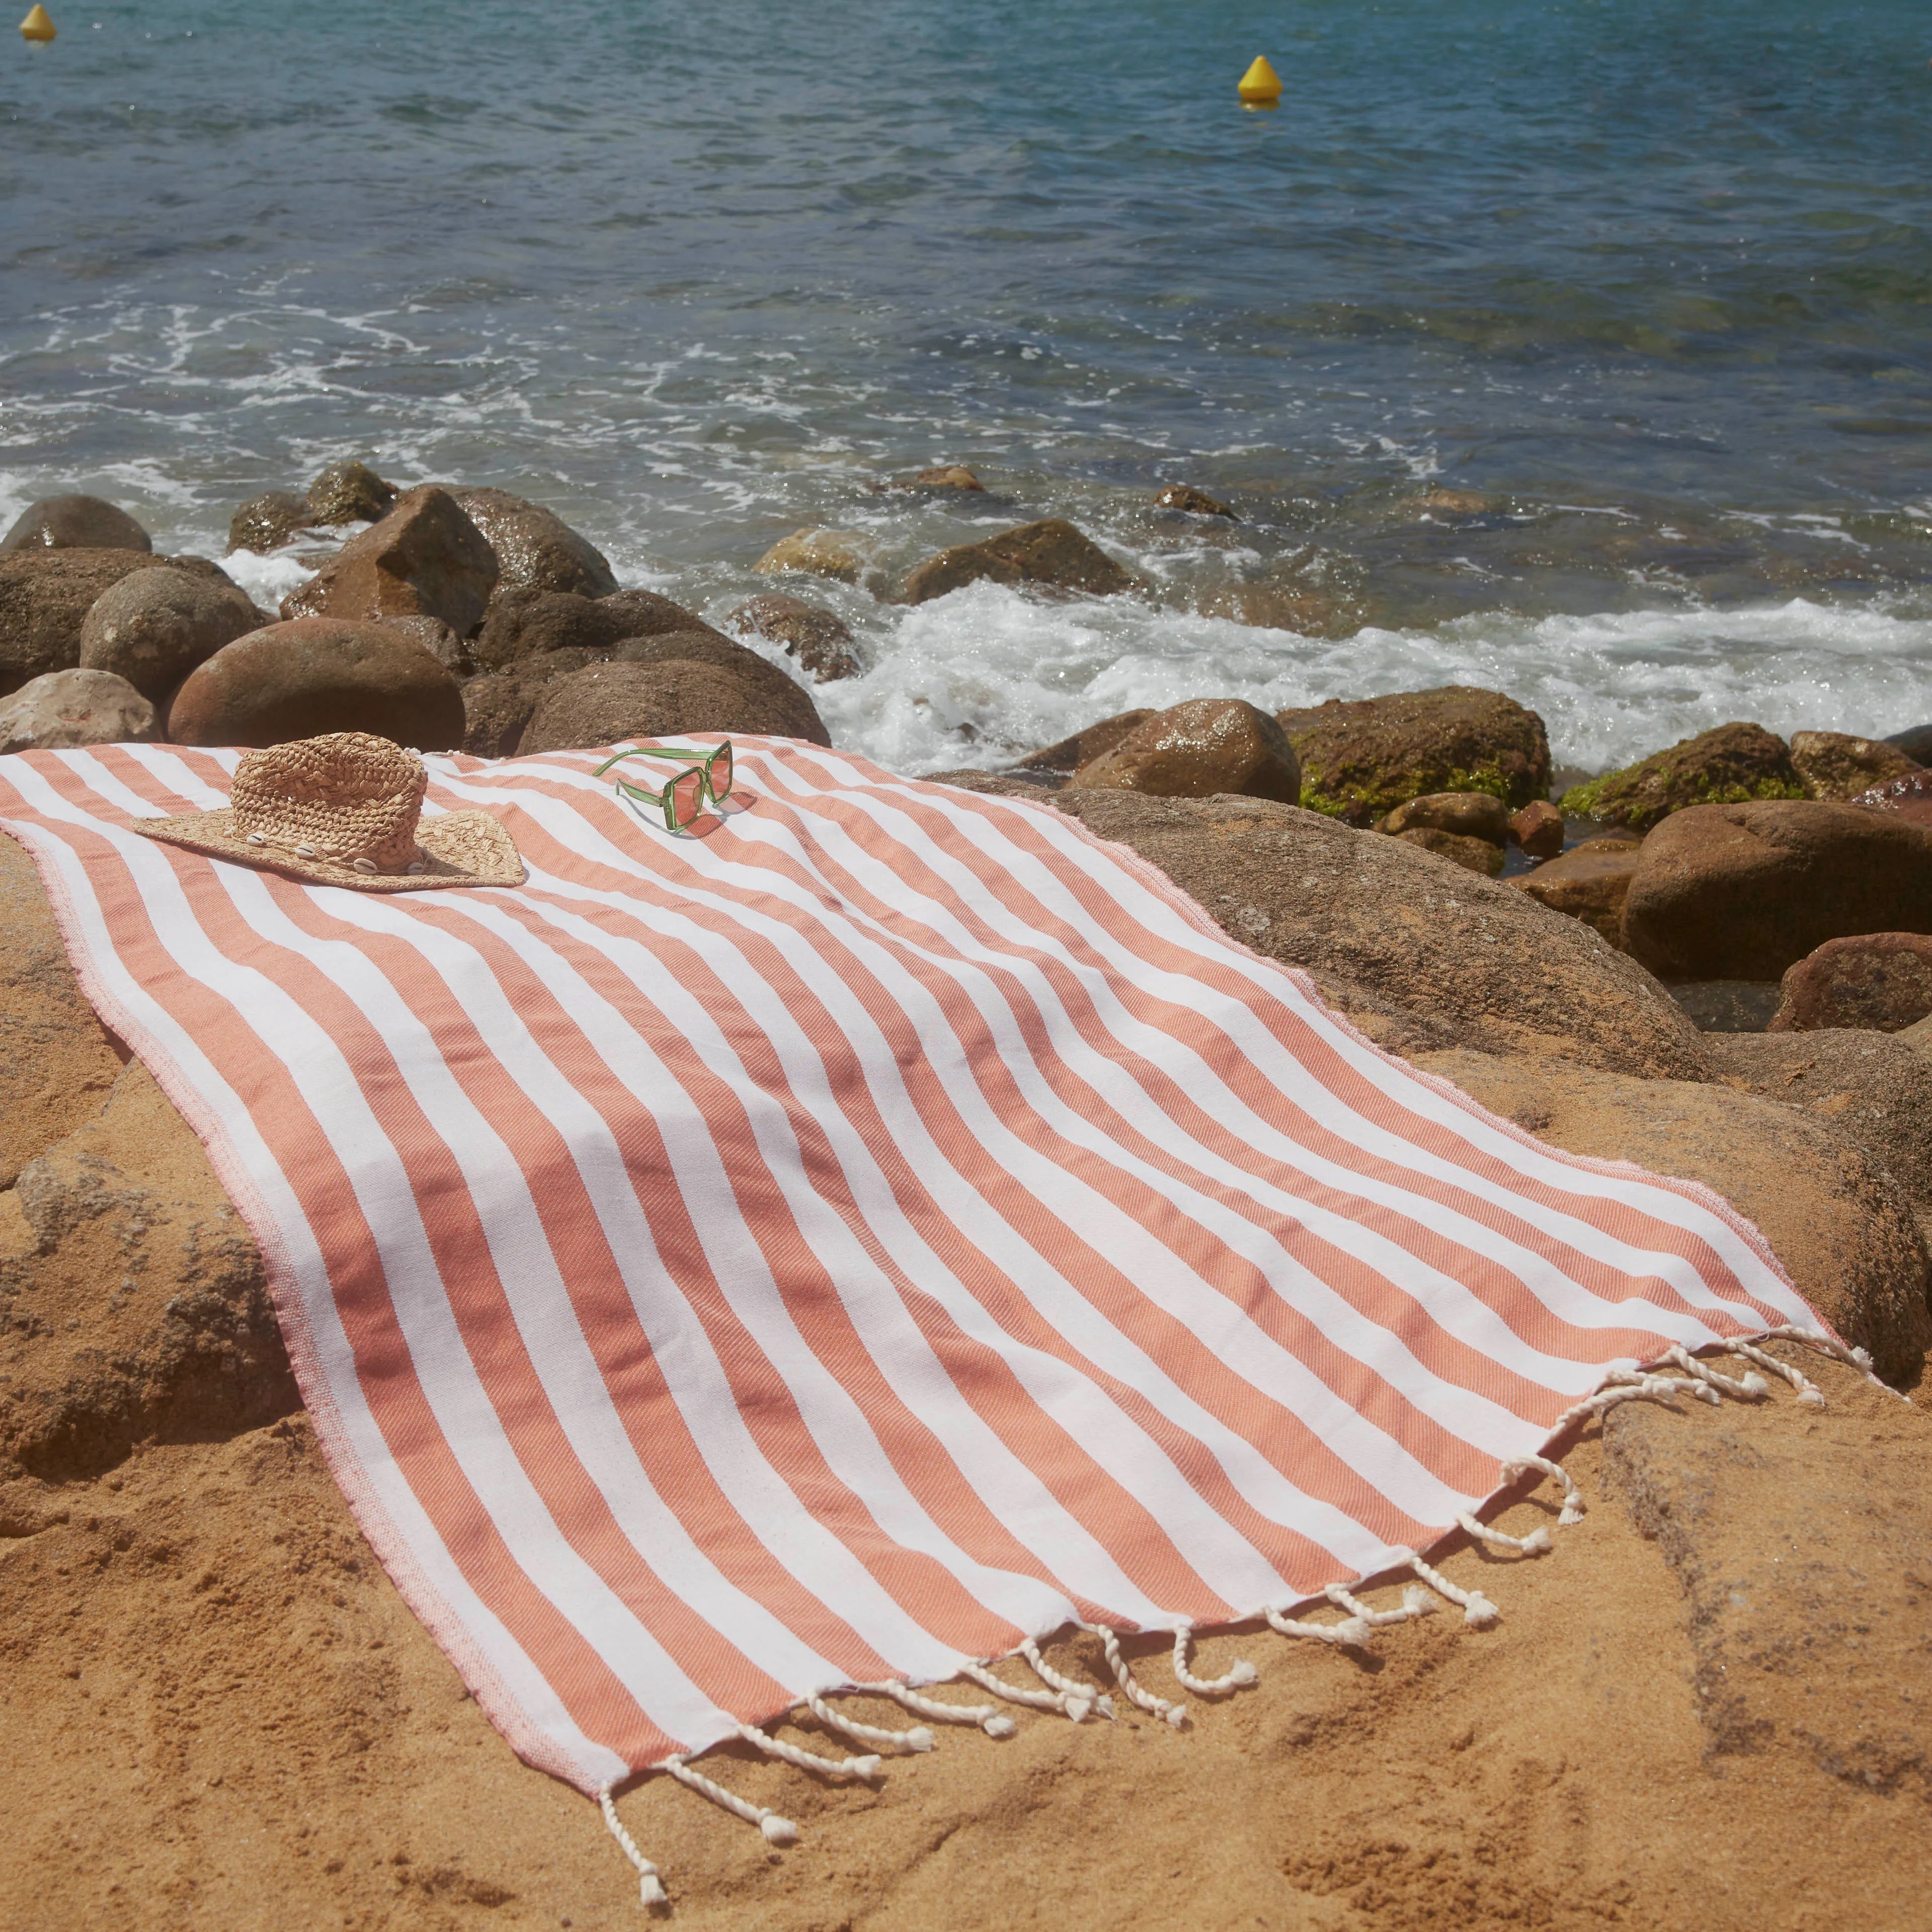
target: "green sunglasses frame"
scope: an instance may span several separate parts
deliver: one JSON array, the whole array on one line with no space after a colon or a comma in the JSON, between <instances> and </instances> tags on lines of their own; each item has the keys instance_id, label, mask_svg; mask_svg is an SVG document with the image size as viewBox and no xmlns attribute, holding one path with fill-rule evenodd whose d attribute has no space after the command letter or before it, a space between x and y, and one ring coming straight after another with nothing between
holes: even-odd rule
<instances>
[{"instance_id":1,"label":"green sunglasses frame","mask_svg":"<svg viewBox=\"0 0 1932 1932\"><path fill-rule=\"evenodd\" d=\"M728 739L703 755L686 751L655 747L640 747L616 753L596 768L592 776L598 777L626 758L651 758L686 760L685 770L676 773L658 790L634 784L621 774L613 781L618 792L637 802L648 802L661 808L667 830L680 831L696 820L697 812L681 822L675 816L674 790L680 780L690 772L697 772L701 780L700 806L706 798L716 806L730 796L734 785L730 782L722 794L716 788L712 769L722 755L735 764L731 743Z\"/></svg>"}]
</instances>

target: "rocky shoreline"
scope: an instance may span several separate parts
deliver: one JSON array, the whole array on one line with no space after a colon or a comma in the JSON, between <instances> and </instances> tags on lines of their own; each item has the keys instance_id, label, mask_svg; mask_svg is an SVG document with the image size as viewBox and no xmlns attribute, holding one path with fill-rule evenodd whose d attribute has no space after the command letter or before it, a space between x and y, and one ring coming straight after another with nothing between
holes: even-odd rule
<instances>
[{"instance_id":1,"label":"rocky shoreline","mask_svg":"<svg viewBox=\"0 0 1932 1932\"><path fill-rule=\"evenodd\" d=\"M1806 1296L1899 1388L1919 1382L1932 1334L1932 728L1906 719L1889 740L1730 724L1550 796L1554 775L1541 719L1502 693L1454 686L1268 713L1234 695L1105 719L1000 771L937 773L938 782L1036 800L1136 850L1255 951L1301 970L1362 1032L1558 1148L1702 1181L1756 1224ZM521 1838L501 1858L484 1822L545 1781L510 1762L356 1538L308 1435L252 1243L190 1130L80 994L30 862L0 838L0 1622L53 1728L56 1761L112 1697L128 1767L105 1774L174 1887L143 1905L89 1882L91 1924L254 1923L234 1901L204 1917L165 1847L228 1805L191 1740L202 1723L235 1730L282 1880L352 1922L443 1923L554 1923L555 1900L623 1887L560 1885ZM762 562L779 584L716 626L653 592L620 589L602 556L548 512L496 490L392 487L348 464L236 513L236 542L254 548L362 524L274 614L262 610L212 561L156 556L146 532L109 504L70 497L34 506L0 543L0 752L127 740L246 746L346 728L492 757L697 730L830 739L809 688L862 668L850 632L799 587L862 567L831 532L800 532ZM1739 1484L1773 1454L1779 1520L1835 1527L1801 1562L1754 1567L1676 1418L1618 1424L1603 1474L1634 1526L1617 1560L1657 1587L1571 1610L1635 1657L1685 1646L1682 1800L1724 1819L1718 1760L1762 1761L1763 1842L1802 1827L1849 1874L1857 1846L1928 1796L1925 1721L1815 1635L1846 1604L1864 1604L1862 1642L1891 1658L1909 1610L1871 1579L1932 1576L1932 1438L1840 1376L1831 1425L1723 1422ZM915 602L981 578L1084 596L1133 595L1119 565L1052 519L938 554L896 590ZM831 1923L734 1846L700 1849L656 1796L658 1843L689 1841L700 1918L751 1890L775 1925ZM478 1821L453 1852L396 1796L412 1774ZM325 1786L355 1861L306 1840L295 1780ZM56 1882L94 1838L34 1827L34 1870ZM243 1714L182 1679L158 1633L224 1672ZM1548 1667L1526 1659L1498 1692L1519 1706L1546 1697ZM1324 1871L1270 1854L1274 1882L1325 1897ZM260 1549L244 1550L200 1498L260 1518ZM1666 1922L1604 1892L1592 1921ZM1105 1783L1114 1744L1078 1741L1084 1775ZM1627 1829L1660 1828L1637 1791L1619 1800ZM1305 1760L1285 1706L1268 1748ZM930 490L977 487L952 470L913 480ZM1744 1610L1714 1581L1750 1570ZM1192 492L1178 514L1229 514ZM363 1806L399 1843L371 1845ZM1544 1902L1529 1922L1582 1923ZM1565 1732L1589 1763L1593 1724ZM573 1855L601 1856L586 1818ZM454 1740L488 1756L439 1761Z\"/></svg>"}]
</instances>

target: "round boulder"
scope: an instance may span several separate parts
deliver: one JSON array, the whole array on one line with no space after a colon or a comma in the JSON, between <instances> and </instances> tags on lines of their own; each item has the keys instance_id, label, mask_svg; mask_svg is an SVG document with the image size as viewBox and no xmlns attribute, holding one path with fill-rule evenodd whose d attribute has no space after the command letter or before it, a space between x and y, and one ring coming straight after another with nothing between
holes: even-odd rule
<instances>
[{"instance_id":1,"label":"round boulder","mask_svg":"<svg viewBox=\"0 0 1932 1932\"><path fill-rule=\"evenodd\" d=\"M111 585L91 606L80 632L80 662L85 669L116 674L152 701L159 702L198 664L225 644L260 626L263 616L243 591L231 583L164 566L132 572Z\"/></svg>"},{"instance_id":2,"label":"round boulder","mask_svg":"<svg viewBox=\"0 0 1932 1932\"><path fill-rule=\"evenodd\" d=\"M549 510L509 493L496 489L463 488L450 492L484 536L496 557L500 590L519 587L575 593L596 599L616 591L616 580L607 560L591 543Z\"/></svg>"},{"instance_id":3,"label":"round boulder","mask_svg":"<svg viewBox=\"0 0 1932 1932\"><path fill-rule=\"evenodd\" d=\"M81 634L86 615L98 598L112 585L134 572L149 570L160 561L145 549L32 548L0 555L0 696L44 673L75 668L79 664Z\"/></svg>"},{"instance_id":4,"label":"round boulder","mask_svg":"<svg viewBox=\"0 0 1932 1932\"><path fill-rule=\"evenodd\" d=\"M862 570L864 538L858 534L818 528L803 528L774 543L752 567L761 575L796 572L856 584Z\"/></svg>"},{"instance_id":5,"label":"round boulder","mask_svg":"<svg viewBox=\"0 0 1932 1932\"><path fill-rule=\"evenodd\" d=\"M1152 499L1154 507L1196 516L1220 518L1232 522L1240 520L1232 508L1217 498L1194 486L1180 482L1166 485Z\"/></svg>"},{"instance_id":6,"label":"round boulder","mask_svg":"<svg viewBox=\"0 0 1932 1932\"><path fill-rule=\"evenodd\" d=\"M340 461L324 469L310 484L305 501L306 522L326 526L336 526L356 521L376 522L386 515L397 500L398 490L358 460Z\"/></svg>"},{"instance_id":7,"label":"round boulder","mask_svg":"<svg viewBox=\"0 0 1932 1932\"><path fill-rule=\"evenodd\" d=\"M269 625L224 646L189 674L175 694L167 712L167 735L177 742L201 746L262 747L330 732L356 730L375 733L421 751L446 751L461 744L465 725L462 692L456 679L430 652L388 624L313 616Z\"/></svg>"},{"instance_id":8,"label":"round boulder","mask_svg":"<svg viewBox=\"0 0 1932 1932\"><path fill-rule=\"evenodd\" d=\"M1922 770L1898 776L1858 794L1852 802L1893 814L1911 823L1932 828L1932 770Z\"/></svg>"},{"instance_id":9,"label":"round boulder","mask_svg":"<svg viewBox=\"0 0 1932 1932\"><path fill-rule=\"evenodd\" d=\"M0 552L28 549L86 549L152 551L152 539L142 526L116 506L98 497L69 494L40 500L28 506L0 540Z\"/></svg>"},{"instance_id":10,"label":"round boulder","mask_svg":"<svg viewBox=\"0 0 1932 1932\"><path fill-rule=\"evenodd\" d=\"M1230 698L1190 700L1157 714L1127 733L1114 747L1079 767L1069 782L1073 790L1136 791L1156 796L1200 798L1230 793L1296 803L1300 797L1300 773L1293 747L1273 718L1243 700Z\"/></svg>"},{"instance_id":11,"label":"round boulder","mask_svg":"<svg viewBox=\"0 0 1932 1932\"><path fill-rule=\"evenodd\" d=\"M1505 863L1503 848L1486 838L1448 832L1432 826L1417 824L1393 834L1396 838L1468 871L1488 878L1500 877Z\"/></svg>"},{"instance_id":12,"label":"round boulder","mask_svg":"<svg viewBox=\"0 0 1932 1932\"><path fill-rule=\"evenodd\" d=\"M1932 934L1901 932L1852 935L1830 940L1787 969L1782 978L1780 1004L1766 1028L1774 1033L1832 1029L1864 1029L1886 1033L1901 1031L1932 1013Z\"/></svg>"},{"instance_id":13,"label":"round boulder","mask_svg":"<svg viewBox=\"0 0 1932 1932\"><path fill-rule=\"evenodd\" d=\"M747 650L724 643L736 659L707 654L705 658L667 653L644 662L613 662L596 664L550 681L520 738L522 753L595 747L622 740L707 731L787 736L829 746L830 738L808 694L782 670ZM649 643L688 642L693 633Z\"/></svg>"},{"instance_id":14,"label":"round boulder","mask_svg":"<svg viewBox=\"0 0 1932 1932\"><path fill-rule=\"evenodd\" d=\"M1559 803L1564 814L1606 821L1645 832L1673 813L1701 806L1806 798L1810 791L1784 741L1755 722L1733 722L1690 738L1622 770L1608 772L1566 792Z\"/></svg>"},{"instance_id":15,"label":"round boulder","mask_svg":"<svg viewBox=\"0 0 1932 1932\"><path fill-rule=\"evenodd\" d=\"M1922 770L1920 762L1886 742L1828 731L1798 731L1790 740L1790 762L1814 798L1848 800L1870 788Z\"/></svg>"},{"instance_id":16,"label":"round boulder","mask_svg":"<svg viewBox=\"0 0 1932 1932\"><path fill-rule=\"evenodd\" d=\"M98 669L68 669L34 677L0 704L0 754L119 742L150 742L158 736L155 707L124 679Z\"/></svg>"},{"instance_id":17,"label":"round boulder","mask_svg":"<svg viewBox=\"0 0 1932 1932\"><path fill-rule=\"evenodd\" d=\"M1376 828L1384 832L1396 836L1413 830L1430 830L1462 838L1483 840L1499 848L1508 842L1512 818L1502 800L1486 792L1450 792L1430 794L1410 800L1388 814Z\"/></svg>"},{"instance_id":18,"label":"round boulder","mask_svg":"<svg viewBox=\"0 0 1932 1932\"><path fill-rule=\"evenodd\" d=\"M286 492L272 492L254 497L238 507L230 519L228 548L230 553L241 550L263 555L280 548L302 532L319 523L306 498Z\"/></svg>"},{"instance_id":19,"label":"round boulder","mask_svg":"<svg viewBox=\"0 0 1932 1932\"><path fill-rule=\"evenodd\" d=\"M708 628L696 615L668 598L643 589L626 590L599 596L516 585L496 592L472 652L479 668L494 672L540 654L564 649L586 648L606 652L628 639Z\"/></svg>"},{"instance_id":20,"label":"round boulder","mask_svg":"<svg viewBox=\"0 0 1932 1932\"><path fill-rule=\"evenodd\" d=\"M1893 814L1846 802L1768 800L1756 802L1696 806L1670 814L1643 842L1624 910L1624 940L1634 956L1666 979L1772 980L1828 940L1859 934L1932 932L1932 832Z\"/></svg>"}]
</instances>

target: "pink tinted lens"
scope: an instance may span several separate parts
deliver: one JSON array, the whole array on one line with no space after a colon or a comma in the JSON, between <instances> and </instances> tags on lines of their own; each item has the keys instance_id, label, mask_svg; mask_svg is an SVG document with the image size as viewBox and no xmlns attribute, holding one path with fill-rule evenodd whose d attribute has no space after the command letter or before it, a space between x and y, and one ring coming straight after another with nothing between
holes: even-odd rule
<instances>
[{"instance_id":1,"label":"pink tinted lens","mask_svg":"<svg viewBox=\"0 0 1932 1932\"><path fill-rule=\"evenodd\" d=\"M710 766L710 788L713 798L721 801L730 795L733 788L733 753L730 746L728 744L721 747L712 761Z\"/></svg>"},{"instance_id":2,"label":"pink tinted lens","mask_svg":"<svg viewBox=\"0 0 1932 1932\"><path fill-rule=\"evenodd\" d=\"M671 784L672 814L674 824L681 827L690 824L700 812L704 796L704 775L700 770L693 769L681 772Z\"/></svg>"}]
</instances>

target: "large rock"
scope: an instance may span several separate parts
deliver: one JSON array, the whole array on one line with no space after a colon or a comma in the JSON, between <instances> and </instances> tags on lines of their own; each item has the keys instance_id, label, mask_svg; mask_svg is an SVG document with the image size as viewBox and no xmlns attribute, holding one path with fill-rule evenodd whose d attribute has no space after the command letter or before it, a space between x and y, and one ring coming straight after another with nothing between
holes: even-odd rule
<instances>
[{"instance_id":1,"label":"large rock","mask_svg":"<svg viewBox=\"0 0 1932 1932\"><path fill-rule=\"evenodd\" d=\"M322 521L314 514L307 498L287 492L268 492L244 502L232 514L227 549L264 554L280 549Z\"/></svg>"},{"instance_id":2,"label":"large rock","mask_svg":"<svg viewBox=\"0 0 1932 1932\"><path fill-rule=\"evenodd\" d=\"M189 675L171 700L166 734L176 742L193 745L261 747L330 732L356 730L380 734L421 751L444 751L460 745L465 729L463 700L458 680L428 650L385 624L310 616L272 625L226 645Z\"/></svg>"},{"instance_id":3,"label":"large rock","mask_svg":"<svg viewBox=\"0 0 1932 1932\"><path fill-rule=\"evenodd\" d=\"M1889 736L1882 742L1900 751L1923 766L1932 766L1932 723L1925 723Z\"/></svg>"},{"instance_id":4,"label":"large rock","mask_svg":"<svg viewBox=\"0 0 1932 1932\"><path fill-rule=\"evenodd\" d=\"M515 586L498 591L472 652L478 666L490 671L504 670L520 661L559 650L581 648L607 652L629 639L709 628L696 615L668 598L645 590L626 590L599 597Z\"/></svg>"},{"instance_id":5,"label":"large rock","mask_svg":"<svg viewBox=\"0 0 1932 1932\"><path fill-rule=\"evenodd\" d=\"M134 572L152 569L158 560L146 550L61 548L23 550L0 556L0 697L7 694L32 677L78 666L83 623L95 600L111 586Z\"/></svg>"},{"instance_id":6,"label":"large rock","mask_svg":"<svg viewBox=\"0 0 1932 1932\"><path fill-rule=\"evenodd\" d=\"M1424 794L1456 791L1490 792L1514 808L1547 794L1550 766L1547 741L1541 718L1502 694L1470 687L1450 686L1360 700L1338 700L1276 714L1300 760L1305 806L1364 826Z\"/></svg>"},{"instance_id":7,"label":"large rock","mask_svg":"<svg viewBox=\"0 0 1932 1932\"><path fill-rule=\"evenodd\" d=\"M1028 584L1101 596L1132 590L1137 579L1064 518L1048 518L1008 530L980 542L950 548L919 565L907 580L902 602L914 605L941 596L973 582L984 580L1010 585Z\"/></svg>"},{"instance_id":8,"label":"large rock","mask_svg":"<svg viewBox=\"0 0 1932 1932\"><path fill-rule=\"evenodd\" d=\"M1922 770L1897 777L1858 794L1853 802L1862 806L1888 812L1915 824L1932 828L1932 770Z\"/></svg>"},{"instance_id":9,"label":"large rock","mask_svg":"<svg viewBox=\"0 0 1932 1932\"><path fill-rule=\"evenodd\" d=\"M592 664L548 681L519 743L523 753L599 746L620 740L712 731L788 736L829 746L830 737L808 694L784 672L752 651L704 632L639 640L625 659Z\"/></svg>"},{"instance_id":10,"label":"large rock","mask_svg":"<svg viewBox=\"0 0 1932 1932\"><path fill-rule=\"evenodd\" d=\"M850 630L834 611L783 592L770 592L752 598L731 611L725 621L741 632L748 632L782 646L819 684L856 675L863 668Z\"/></svg>"},{"instance_id":11,"label":"large rock","mask_svg":"<svg viewBox=\"0 0 1932 1932\"><path fill-rule=\"evenodd\" d=\"M794 532L772 544L752 566L753 571L762 574L802 574L852 584L857 583L864 563L866 540L860 534L808 526Z\"/></svg>"},{"instance_id":12,"label":"large rock","mask_svg":"<svg viewBox=\"0 0 1932 1932\"><path fill-rule=\"evenodd\" d=\"M338 526L358 521L375 523L387 515L398 500L398 489L358 460L346 460L328 465L310 484L305 499L309 521L323 526Z\"/></svg>"},{"instance_id":13,"label":"large rock","mask_svg":"<svg viewBox=\"0 0 1932 1932\"><path fill-rule=\"evenodd\" d=\"M1564 814L1616 824L1644 832L1671 814L1696 806L1804 798L1808 791L1784 742L1754 722L1727 724L1688 739L1627 768L1604 774L1567 791L1560 802Z\"/></svg>"},{"instance_id":14,"label":"large rock","mask_svg":"<svg viewBox=\"0 0 1932 1932\"><path fill-rule=\"evenodd\" d=\"M492 488L452 487L450 493L484 536L494 554L499 572L499 595L509 589L528 589L603 598L617 590L616 580L606 558L586 539L546 508L505 491Z\"/></svg>"},{"instance_id":15,"label":"large rock","mask_svg":"<svg viewBox=\"0 0 1932 1932\"><path fill-rule=\"evenodd\" d=\"M1693 807L1670 816L1645 840L1624 909L1625 943L1636 957L1665 978L1772 980L1830 939L1858 933L1932 931L1932 831L1856 805L1810 801L1774 801Z\"/></svg>"},{"instance_id":16,"label":"large rock","mask_svg":"<svg viewBox=\"0 0 1932 1932\"><path fill-rule=\"evenodd\" d=\"M1918 761L1886 742L1826 731L1798 731L1789 741L1791 764L1814 798L1847 801L1872 787L1923 769Z\"/></svg>"},{"instance_id":17,"label":"large rock","mask_svg":"<svg viewBox=\"0 0 1932 1932\"><path fill-rule=\"evenodd\" d=\"M124 680L149 700L159 703L194 668L222 646L261 626L262 615L239 586L180 569L160 567L130 573L112 584L91 606L80 630L80 662L84 670L111 673Z\"/></svg>"},{"instance_id":18,"label":"large rock","mask_svg":"<svg viewBox=\"0 0 1932 1932\"><path fill-rule=\"evenodd\" d=\"M1114 748L1142 724L1158 715L1154 709L1143 707L1114 715L1054 743L1030 754L1018 760L1017 769L1056 776L1070 776L1083 765Z\"/></svg>"},{"instance_id":19,"label":"large rock","mask_svg":"<svg viewBox=\"0 0 1932 1932\"><path fill-rule=\"evenodd\" d=\"M1272 717L1243 700L1229 698L1190 700L1147 719L1107 750L1079 766L1069 783L1076 789L1135 791L1155 796L1203 798L1220 794L1243 794L1296 803L1300 792L1300 773L1294 750Z\"/></svg>"},{"instance_id":20,"label":"large rock","mask_svg":"<svg viewBox=\"0 0 1932 1932\"><path fill-rule=\"evenodd\" d=\"M406 492L381 520L352 539L321 567L315 578L284 599L280 614L286 619L322 616L350 621L378 617L427 616L440 619L464 636L477 627L499 578L496 555L482 532L449 494L430 485Z\"/></svg>"},{"instance_id":21,"label":"large rock","mask_svg":"<svg viewBox=\"0 0 1932 1932\"><path fill-rule=\"evenodd\" d=\"M74 669L42 674L0 702L0 754L121 742L150 742L158 735L156 710L147 698L120 676L94 669Z\"/></svg>"},{"instance_id":22,"label":"large rock","mask_svg":"<svg viewBox=\"0 0 1932 1932\"><path fill-rule=\"evenodd\" d=\"M1322 994L1373 1037L1400 1052L1463 1045L1493 1052L1564 1058L1645 1078L1703 1078L1708 1072L1698 1032L1661 986L1581 922L1556 916L1502 885L1458 872L1400 839L1351 830L1321 815L1258 799L1160 800L1132 794L1063 790L1046 795L1102 837L1126 844L1196 899L1233 937L1262 953L1310 971Z\"/></svg>"},{"instance_id":23,"label":"large rock","mask_svg":"<svg viewBox=\"0 0 1932 1932\"><path fill-rule=\"evenodd\" d=\"M1553 858L1563 853L1567 826L1561 813L1546 800L1534 800L1510 816L1510 836L1528 856L1540 860Z\"/></svg>"},{"instance_id":24,"label":"large rock","mask_svg":"<svg viewBox=\"0 0 1932 1932\"><path fill-rule=\"evenodd\" d=\"M1542 905L1588 923L1610 944L1623 950L1623 912L1642 848L1635 838L1607 837L1582 842L1528 873L1514 878L1509 884Z\"/></svg>"},{"instance_id":25,"label":"large rock","mask_svg":"<svg viewBox=\"0 0 1932 1932\"><path fill-rule=\"evenodd\" d=\"M1788 1358L1826 1386L1828 1406L1799 1419L1781 1399L1762 1408L1628 1403L1612 1412L1604 1424L1604 1475L1643 1534L1653 1540L1683 1592L1691 1690L1714 1770L1731 1766L1718 1789L1778 1792L1764 1814L1769 1828L1790 1832L1802 1781L1826 1785L1834 1812L1862 1803L1893 1810L1906 1806L1920 1829L1932 1756L1932 1708L1920 1693L1925 1672L1924 1593L1932 1574L1932 1491L1926 1484L1925 1424L1916 1411L1799 1352ZM1856 1922L1856 1882L1818 1912L1792 1911L1790 1924ZM1920 1917L1917 1908L1877 1917ZM1804 1839L1808 1852L1828 1834Z\"/></svg>"},{"instance_id":26,"label":"large rock","mask_svg":"<svg viewBox=\"0 0 1932 1932\"><path fill-rule=\"evenodd\" d=\"M99 1113L126 1058L96 1018L77 982L34 866L24 847L0 833L0 1190L12 1188L21 1166Z\"/></svg>"},{"instance_id":27,"label":"large rock","mask_svg":"<svg viewBox=\"0 0 1932 1932\"><path fill-rule=\"evenodd\" d=\"M1893 1174L1924 1216L1932 1213L1932 1061L1900 1036L1851 1030L1824 1030L1801 1034L1733 1033L1708 1036L1705 1049L1725 1082L1786 1104L1806 1108L1865 1149Z\"/></svg>"},{"instance_id":28,"label":"large rock","mask_svg":"<svg viewBox=\"0 0 1932 1932\"><path fill-rule=\"evenodd\" d=\"M983 493L984 485L969 467L959 464L946 464L924 470L910 478L898 480L894 488L922 491L955 490Z\"/></svg>"},{"instance_id":29,"label":"large rock","mask_svg":"<svg viewBox=\"0 0 1932 1932\"><path fill-rule=\"evenodd\" d=\"M1815 1114L1721 1084L1630 1078L1594 1069L1460 1052L1418 1056L1418 1065L1450 1079L1488 1108L1567 1151L1600 1160L1630 1161L1659 1174L1702 1183L1723 1196L1762 1233L1800 1292L1847 1340L1869 1348L1881 1375L1900 1381L1916 1374L1932 1338L1932 1264L1910 1195L1882 1165Z\"/></svg>"},{"instance_id":30,"label":"large rock","mask_svg":"<svg viewBox=\"0 0 1932 1932\"><path fill-rule=\"evenodd\" d=\"M1767 1030L1772 1032L1804 1031L1828 1028L1868 1029L1884 1032L1899 1032L1932 1013L1932 936L1917 932L1887 932L1851 936L1830 940L1787 969L1783 977L1781 1002Z\"/></svg>"},{"instance_id":31,"label":"large rock","mask_svg":"<svg viewBox=\"0 0 1932 1932\"><path fill-rule=\"evenodd\" d=\"M26 549L62 548L152 551L152 539L143 527L115 505L89 495L68 494L38 500L22 513L0 540L0 553Z\"/></svg>"}]
</instances>

